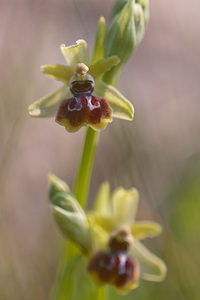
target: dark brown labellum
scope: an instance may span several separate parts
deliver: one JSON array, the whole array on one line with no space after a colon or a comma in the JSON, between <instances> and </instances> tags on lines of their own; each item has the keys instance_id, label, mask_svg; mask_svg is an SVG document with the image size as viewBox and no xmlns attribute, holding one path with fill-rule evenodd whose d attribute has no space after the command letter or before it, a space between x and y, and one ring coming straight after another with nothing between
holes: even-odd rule
<instances>
[{"instance_id":1,"label":"dark brown labellum","mask_svg":"<svg viewBox=\"0 0 200 300\"><path fill-rule=\"evenodd\" d=\"M76 131L82 127L82 126L89 125L94 129L99 130L106 128L107 123L112 121L112 111L105 99L98 97L93 96L92 94L94 87L94 81L87 79L85 80L72 80L70 84L70 89L74 96L74 97L62 101L59 107L56 118L56 122L61 125L65 126L68 131L72 132Z\"/></svg>"},{"instance_id":2,"label":"dark brown labellum","mask_svg":"<svg viewBox=\"0 0 200 300\"><path fill-rule=\"evenodd\" d=\"M94 126L94 127L99 125L99 129L104 129L100 127L105 125L101 124L104 119L110 121L112 112L110 107L107 103L103 98L85 95L80 96L64 100L60 105L57 113L56 120L59 124L66 126L66 129L70 131L76 131L81 127L88 124Z\"/></svg>"},{"instance_id":3,"label":"dark brown labellum","mask_svg":"<svg viewBox=\"0 0 200 300\"><path fill-rule=\"evenodd\" d=\"M130 289L137 284L139 277L139 266L137 262L133 258L129 257L126 253L117 252L111 253L113 252L100 251L95 254L90 261L87 268L88 273L93 277L95 282L99 285L109 284L114 286L120 290L124 291L130 287Z\"/></svg>"}]
</instances>

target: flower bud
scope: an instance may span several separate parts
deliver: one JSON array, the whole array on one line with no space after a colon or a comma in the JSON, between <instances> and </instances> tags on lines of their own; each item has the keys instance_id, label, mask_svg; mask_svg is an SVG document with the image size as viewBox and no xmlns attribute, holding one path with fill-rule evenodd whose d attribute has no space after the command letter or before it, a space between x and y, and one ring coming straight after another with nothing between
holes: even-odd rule
<instances>
[{"instance_id":1,"label":"flower bud","mask_svg":"<svg viewBox=\"0 0 200 300\"><path fill-rule=\"evenodd\" d=\"M120 2L120 9L116 9L116 14L114 14L107 32L105 44L105 57L115 55L119 57L120 63L115 67L110 70L104 78L106 82L108 78L118 77L122 65L129 59L133 52L135 48L136 42L136 33L134 19L134 0L127 0L129 1L124 0L125 4L121 5Z\"/></svg>"},{"instance_id":2,"label":"flower bud","mask_svg":"<svg viewBox=\"0 0 200 300\"><path fill-rule=\"evenodd\" d=\"M105 57L116 55L120 59L120 63L114 67L104 76L104 80L109 83L112 78L111 84L115 85L117 83L122 65L130 58L136 47L142 39L144 35L145 28L148 18L148 0L117 0L113 9L111 23L107 31L105 46Z\"/></svg>"}]
</instances>

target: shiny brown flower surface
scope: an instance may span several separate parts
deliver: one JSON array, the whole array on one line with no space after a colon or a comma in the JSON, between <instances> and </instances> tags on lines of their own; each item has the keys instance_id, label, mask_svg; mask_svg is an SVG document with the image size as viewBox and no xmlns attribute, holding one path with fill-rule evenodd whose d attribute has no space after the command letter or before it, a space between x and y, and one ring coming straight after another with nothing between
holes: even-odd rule
<instances>
[{"instance_id":1,"label":"shiny brown flower surface","mask_svg":"<svg viewBox=\"0 0 200 300\"><path fill-rule=\"evenodd\" d=\"M108 243L109 251L99 251L95 254L93 256L89 262L87 270L94 280L96 284L101 286L107 284L115 286L118 290L122 292L126 292L131 289L138 285L139 275L139 265L137 261L133 258L128 255L128 250L132 242L129 231L124 228L119 228L110 238Z\"/></svg>"},{"instance_id":2,"label":"shiny brown flower surface","mask_svg":"<svg viewBox=\"0 0 200 300\"><path fill-rule=\"evenodd\" d=\"M70 85L70 89L74 97L67 99L63 100L60 105L56 117L56 122L64 126L68 131L72 132L76 131L82 127L88 125L97 130L103 129L106 127L107 123L112 121L112 111L110 107L104 98L98 97L93 96L92 94L94 87L94 82L92 76L88 75L75 75L72 79ZM76 78L79 76L81 78Z\"/></svg>"},{"instance_id":3,"label":"shiny brown flower surface","mask_svg":"<svg viewBox=\"0 0 200 300\"><path fill-rule=\"evenodd\" d=\"M139 266L136 260L130 257L124 252L115 252L115 253L103 251L99 251L93 256L88 265L87 271L92 277L96 284L100 286L107 284L113 285L122 292L125 292L131 288L137 286L139 277Z\"/></svg>"}]
</instances>

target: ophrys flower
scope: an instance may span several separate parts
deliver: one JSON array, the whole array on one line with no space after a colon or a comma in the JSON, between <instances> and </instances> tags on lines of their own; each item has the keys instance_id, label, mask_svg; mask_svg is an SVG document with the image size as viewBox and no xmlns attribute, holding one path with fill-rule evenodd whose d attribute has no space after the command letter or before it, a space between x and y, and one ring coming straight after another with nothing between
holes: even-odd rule
<instances>
[{"instance_id":1,"label":"ophrys flower","mask_svg":"<svg viewBox=\"0 0 200 300\"><path fill-rule=\"evenodd\" d=\"M150 252L139 240L158 235L161 231L161 226L156 223L147 221L134 221L138 203L138 193L136 189L126 190L120 187L116 189L110 198L109 185L106 183L101 186L96 198L94 211L85 213L65 183L53 175L50 178L51 185L50 196L51 203L55 218L60 228L68 239L74 242L88 258L88 272L92 277L97 285L102 286L106 284L114 286L119 292L126 293L138 286L140 278L151 281L161 281L165 278L166 272L166 267L164 262L159 258Z\"/></svg>"},{"instance_id":2,"label":"ophrys flower","mask_svg":"<svg viewBox=\"0 0 200 300\"><path fill-rule=\"evenodd\" d=\"M81 75L84 82L84 75L87 82L87 76L90 76L92 84L89 88L94 89L93 94L94 97L99 97L104 100L101 106L109 105L112 110L112 116L123 119L131 120L134 114L134 110L132 104L114 87L102 81L102 77L106 72L119 63L119 60L117 56L112 56L105 58L101 58L96 61L90 62L87 44L84 40L79 40L76 44L68 47L61 45L61 50L69 66L59 65L46 65L41 67L42 72L48 76L63 82L63 86L47 96L35 102L29 106L29 114L34 117L47 117L56 116L60 104L65 100L72 98L74 89L70 84L73 84L73 79L77 76L79 77L78 81L80 82ZM75 131L81 127L81 126L88 125L97 130L105 128L106 124L111 121L111 113L107 110L107 116L103 115L100 121L95 124L93 121L83 120L79 120L79 126L74 126L71 124L65 127L70 131ZM88 67L88 71L87 75L78 73L77 69L80 64L84 64ZM99 98L96 104L99 105Z\"/></svg>"}]
</instances>

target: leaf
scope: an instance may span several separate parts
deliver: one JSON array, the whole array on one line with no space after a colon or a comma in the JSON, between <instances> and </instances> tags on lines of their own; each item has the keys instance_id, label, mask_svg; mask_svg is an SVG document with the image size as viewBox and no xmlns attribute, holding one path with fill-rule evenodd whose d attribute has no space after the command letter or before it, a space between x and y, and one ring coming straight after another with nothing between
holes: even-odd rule
<instances>
[{"instance_id":1,"label":"leaf","mask_svg":"<svg viewBox=\"0 0 200 300\"><path fill-rule=\"evenodd\" d=\"M135 188L129 189L131 190L126 190L121 187L120 187L115 190L113 194L112 199L113 216L116 221L119 225L128 223L129 224L134 220L137 209L138 199L138 192Z\"/></svg>"},{"instance_id":2,"label":"leaf","mask_svg":"<svg viewBox=\"0 0 200 300\"><path fill-rule=\"evenodd\" d=\"M59 81L61 81L67 84L69 84L69 81L72 76L74 72L74 68L70 66L58 65L42 65L41 67L41 71L46 75L50 77Z\"/></svg>"},{"instance_id":3,"label":"leaf","mask_svg":"<svg viewBox=\"0 0 200 300\"><path fill-rule=\"evenodd\" d=\"M92 59L92 63L94 63L98 60L104 57L104 44L106 32L106 22L104 17L100 17L97 30L95 42Z\"/></svg>"},{"instance_id":4,"label":"leaf","mask_svg":"<svg viewBox=\"0 0 200 300\"><path fill-rule=\"evenodd\" d=\"M51 207L54 214L55 219L61 230L67 239L71 240L85 252L90 251L91 247L91 239L90 230L87 218L83 210L71 192L60 192L55 194L55 196L51 200Z\"/></svg>"},{"instance_id":5,"label":"leaf","mask_svg":"<svg viewBox=\"0 0 200 300\"><path fill-rule=\"evenodd\" d=\"M68 47L63 44L60 46L62 54L63 54L69 66L73 67L73 68L79 63L83 63L87 65L89 64L89 56L87 44L84 40L78 40L77 42L76 40L76 45L68 46Z\"/></svg>"},{"instance_id":6,"label":"leaf","mask_svg":"<svg viewBox=\"0 0 200 300\"><path fill-rule=\"evenodd\" d=\"M156 236L160 234L162 230L162 227L158 224L153 222L149 222L148 221L144 222L137 222L132 225L131 226L131 232L135 239L142 239Z\"/></svg>"},{"instance_id":7,"label":"leaf","mask_svg":"<svg viewBox=\"0 0 200 300\"><path fill-rule=\"evenodd\" d=\"M112 57L104 58L103 58L99 60L95 63L89 66L89 72L94 78L96 80L100 77L106 72L108 71L114 66L118 64L120 60L119 59L117 56L110 56Z\"/></svg>"},{"instance_id":8,"label":"leaf","mask_svg":"<svg viewBox=\"0 0 200 300\"><path fill-rule=\"evenodd\" d=\"M29 106L28 111L31 117L50 117L55 116L56 113L59 105L61 102L62 101L66 99L71 97L71 93L68 87L65 86L67 85L64 85L52 93L38 100Z\"/></svg>"},{"instance_id":9,"label":"leaf","mask_svg":"<svg viewBox=\"0 0 200 300\"><path fill-rule=\"evenodd\" d=\"M108 182L103 182L99 189L94 203L95 203L95 205L94 210L99 214L106 216L111 215L110 195L110 186Z\"/></svg>"},{"instance_id":10,"label":"leaf","mask_svg":"<svg viewBox=\"0 0 200 300\"><path fill-rule=\"evenodd\" d=\"M131 252L132 256L138 260L140 265L141 277L146 280L151 281L160 281L164 280L165 276L166 276L167 268L165 264L162 260L152 253L143 245L139 242L140 241L135 240L132 245Z\"/></svg>"},{"instance_id":11,"label":"leaf","mask_svg":"<svg viewBox=\"0 0 200 300\"><path fill-rule=\"evenodd\" d=\"M110 105L113 111L113 117L114 117L127 120L132 120L134 115L134 109L130 101L125 98L117 89L112 86L105 83L99 80L96 84L95 87L94 94L97 96L103 97Z\"/></svg>"}]
</instances>

